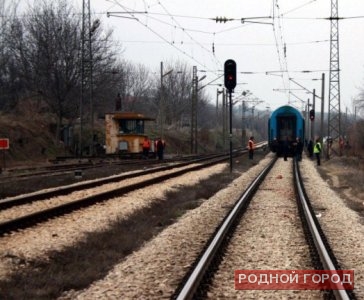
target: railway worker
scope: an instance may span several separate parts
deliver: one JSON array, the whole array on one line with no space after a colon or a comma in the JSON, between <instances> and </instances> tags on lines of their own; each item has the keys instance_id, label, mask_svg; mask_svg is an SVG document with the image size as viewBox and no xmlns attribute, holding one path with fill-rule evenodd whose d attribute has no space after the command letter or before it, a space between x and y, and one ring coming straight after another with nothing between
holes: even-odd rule
<instances>
[{"instance_id":1,"label":"railway worker","mask_svg":"<svg viewBox=\"0 0 364 300\"><path fill-rule=\"evenodd\" d=\"M272 151L275 153L279 153L279 143L277 139L278 138L274 138L272 142Z\"/></svg>"},{"instance_id":2,"label":"railway worker","mask_svg":"<svg viewBox=\"0 0 364 300\"><path fill-rule=\"evenodd\" d=\"M289 151L289 141L287 136L283 142L283 151L284 161L287 161L287 159Z\"/></svg>"},{"instance_id":3,"label":"railway worker","mask_svg":"<svg viewBox=\"0 0 364 300\"><path fill-rule=\"evenodd\" d=\"M317 162L317 166L320 166L320 160L321 148L322 150L321 144L319 138L317 138L316 141L315 145L313 149L313 153L315 154Z\"/></svg>"},{"instance_id":4,"label":"railway worker","mask_svg":"<svg viewBox=\"0 0 364 300\"><path fill-rule=\"evenodd\" d=\"M250 159L252 160L254 155L254 151L255 145L254 140L254 136L251 136L248 142L249 160Z\"/></svg>"},{"instance_id":5,"label":"railway worker","mask_svg":"<svg viewBox=\"0 0 364 300\"><path fill-rule=\"evenodd\" d=\"M158 155L158 160L163 160L164 150L165 146L165 142L160 138L158 138L157 141L156 145L157 157Z\"/></svg>"},{"instance_id":6,"label":"railway worker","mask_svg":"<svg viewBox=\"0 0 364 300\"><path fill-rule=\"evenodd\" d=\"M151 146L150 143L150 139L149 141L148 137L145 137L142 145L143 157L145 159L147 159L149 155L150 147Z\"/></svg>"}]
</instances>

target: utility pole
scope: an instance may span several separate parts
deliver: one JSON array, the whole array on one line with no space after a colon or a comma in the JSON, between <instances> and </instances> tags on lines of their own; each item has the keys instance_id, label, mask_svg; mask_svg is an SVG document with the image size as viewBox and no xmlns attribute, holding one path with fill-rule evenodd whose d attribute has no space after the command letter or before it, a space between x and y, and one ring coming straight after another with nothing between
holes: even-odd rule
<instances>
[{"instance_id":1,"label":"utility pole","mask_svg":"<svg viewBox=\"0 0 364 300\"><path fill-rule=\"evenodd\" d=\"M311 132L310 129L310 125L311 125L309 113L310 109L310 101L309 97L307 101L306 112L306 123L307 125L305 129L306 133L305 136L310 138L307 140L312 140Z\"/></svg>"},{"instance_id":2,"label":"utility pole","mask_svg":"<svg viewBox=\"0 0 364 300\"><path fill-rule=\"evenodd\" d=\"M246 108L245 105L245 100L243 100L242 103L242 145L243 147L246 146L246 130L245 126L246 122L245 113Z\"/></svg>"},{"instance_id":3,"label":"utility pole","mask_svg":"<svg viewBox=\"0 0 364 300\"><path fill-rule=\"evenodd\" d=\"M325 73L322 73L322 77L321 82L322 80L321 93L321 111L320 128L320 139L322 146L323 144L323 132L324 114L324 106L325 88Z\"/></svg>"},{"instance_id":4,"label":"utility pole","mask_svg":"<svg viewBox=\"0 0 364 300\"><path fill-rule=\"evenodd\" d=\"M160 124L160 137L163 141L164 137L164 116L165 112L164 93L163 76L164 78L163 69L163 62L161 62L160 65L160 71L161 75L160 82L161 80L160 103L160 120L159 118Z\"/></svg>"},{"instance_id":5,"label":"utility pole","mask_svg":"<svg viewBox=\"0 0 364 300\"><path fill-rule=\"evenodd\" d=\"M163 66L163 62L161 62L160 67L160 71L161 75L160 79L161 83L160 100L159 117L160 132L160 136L163 141L164 137L164 128L166 116L166 105L164 89L163 78L173 72L173 69L169 70L168 72L164 73Z\"/></svg>"},{"instance_id":6,"label":"utility pole","mask_svg":"<svg viewBox=\"0 0 364 300\"><path fill-rule=\"evenodd\" d=\"M193 153L197 153L197 91L197 81L198 83L197 74L197 66L193 66L192 88L192 97L191 118L191 154Z\"/></svg>"},{"instance_id":7,"label":"utility pole","mask_svg":"<svg viewBox=\"0 0 364 300\"><path fill-rule=\"evenodd\" d=\"M227 105L226 94L226 90L224 87L223 91L222 114L222 131L223 147L224 152L226 149L226 141L227 123Z\"/></svg>"},{"instance_id":8,"label":"utility pole","mask_svg":"<svg viewBox=\"0 0 364 300\"><path fill-rule=\"evenodd\" d=\"M221 124L221 122L219 110L219 101L218 101L220 93L221 94L223 94L223 90L219 91L221 90L217 89L216 102L216 128L215 126L216 131L215 136L216 136L215 141L215 149L217 150L218 141L217 134L219 128L219 124ZM222 104L222 109L223 107L223 102ZM222 110L223 112L223 109Z\"/></svg>"},{"instance_id":9,"label":"utility pole","mask_svg":"<svg viewBox=\"0 0 364 300\"><path fill-rule=\"evenodd\" d=\"M330 67L329 90L329 100L328 123L328 136L331 136L333 142L338 141L341 135L341 121L340 98L340 75L339 52L339 28L338 5L338 0L331 0L331 17L329 18L331 23L330 44Z\"/></svg>"},{"instance_id":10,"label":"utility pole","mask_svg":"<svg viewBox=\"0 0 364 300\"><path fill-rule=\"evenodd\" d=\"M92 45L92 36L93 34L100 24L100 22L97 18L91 26L91 9L90 0L83 0L82 13L82 19L81 56L81 93L79 113L80 113L79 149L78 154L81 158L83 154L83 105L85 104L85 100L86 96L88 96L90 108L90 127L91 129L90 150L91 157L94 153L94 116L93 93L93 68Z\"/></svg>"},{"instance_id":11,"label":"utility pole","mask_svg":"<svg viewBox=\"0 0 364 300\"><path fill-rule=\"evenodd\" d=\"M315 119L311 120L311 139L312 139L314 143L315 141ZM313 91L313 101L312 108L316 114L315 109L315 104L316 92L314 88Z\"/></svg>"}]
</instances>

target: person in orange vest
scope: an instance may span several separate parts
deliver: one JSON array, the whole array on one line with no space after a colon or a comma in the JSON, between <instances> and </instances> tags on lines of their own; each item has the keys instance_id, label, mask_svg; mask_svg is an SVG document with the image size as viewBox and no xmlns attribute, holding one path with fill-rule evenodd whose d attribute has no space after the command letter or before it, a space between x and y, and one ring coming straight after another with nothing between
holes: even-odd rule
<instances>
[{"instance_id":1,"label":"person in orange vest","mask_svg":"<svg viewBox=\"0 0 364 300\"><path fill-rule=\"evenodd\" d=\"M149 155L150 145L150 139L149 141L148 137L145 137L142 145L143 157L145 159L147 159Z\"/></svg>"},{"instance_id":2,"label":"person in orange vest","mask_svg":"<svg viewBox=\"0 0 364 300\"><path fill-rule=\"evenodd\" d=\"M250 159L252 160L253 158L255 145L254 142L254 138L255 137L251 136L248 142L249 160Z\"/></svg>"}]
</instances>

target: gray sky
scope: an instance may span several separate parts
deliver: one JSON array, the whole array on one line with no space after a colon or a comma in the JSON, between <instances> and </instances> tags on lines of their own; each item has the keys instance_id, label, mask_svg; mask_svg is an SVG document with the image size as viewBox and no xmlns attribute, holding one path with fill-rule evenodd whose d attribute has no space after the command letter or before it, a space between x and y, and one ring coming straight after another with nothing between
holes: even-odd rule
<instances>
[{"instance_id":1,"label":"gray sky","mask_svg":"<svg viewBox=\"0 0 364 300\"><path fill-rule=\"evenodd\" d=\"M121 42L125 50L122 57L137 63L142 63L155 72L159 72L161 60L166 63L180 60L198 68L200 77L206 74L207 78L201 82L202 86L222 74L224 62L229 58L236 60L238 72L238 83L246 83L237 85L234 97L238 97L245 90L249 90L257 97L266 102L259 107L263 108L269 105L273 109L288 102L301 109L302 103L298 98L305 101L313 97L298 87L289 77L311 90L315 88L317 93L321 96L321 81L311 80L320 78L324 71L326 78L325 111L327 111L329 76L330 44L330 21L321 19L330 17L331 9L331 0L144 0L91 0L92 10L98 13L113 12L149 12L147 13L127 13L109 17L101 13L99 17L106 27L112 27L115 32L115 38ZM363 68L364 64L363 46L364 42L364 18L340 20L339 28L340 44L341 94L342 112L347 106L352 112L352 99L358 96L360 87L364 86ZM364 0L339 0L339 17L364 16ZM217 85L205 87L214 102ZM235 20L224 23L217 23L209 18L224 17ZM248 20L271 24L241 23L241 18ZM271 17L275 15L274 20L270 18L248 19L254 17ZM82 4L82 0L74 0L79 8ZM214 83L224 83L222 78ZM308 74L300 71L314 71ZM250 74L243 74L239 72L253 72ZM288 94L288 88L294 95Z\"/></svg>"}]
</instances>

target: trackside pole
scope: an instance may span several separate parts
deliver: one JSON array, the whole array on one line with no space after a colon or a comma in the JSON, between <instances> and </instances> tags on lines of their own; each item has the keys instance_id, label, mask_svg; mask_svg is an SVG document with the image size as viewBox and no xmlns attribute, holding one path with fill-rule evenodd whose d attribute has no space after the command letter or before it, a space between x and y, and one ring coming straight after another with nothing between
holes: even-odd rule
<instances>
[{"instance_id":1,"label":"trackside pole","mask_svg":"<svg viewBox=\"0 0 364 300\"><path fill-rule=\"evenodd\" d=\"M232 152L233 148L232 137L232 93L230 89L229 91L229 106L230 110L229 115L230 131L229 135L230 143L230 173L232 173L233 165L233 161Z\"/></svg>"},{"instance_id":2,"label":"trackside pole","mask_svg":"<svg viewBox=\"0 0 364 300\"><path fill-rule=\"evenodd\" d=\"M229 112L230 118L229 122L230 124L230 137L229 135L230 143L230 173L232 173L233 162L232 157L232 93L234 89L236 86L236 63L233 59L228 59L224 64L224 84L229 94L229 98L230 104L229 103L230 110L230 114Z\"/></svg>"}]
</instances>

